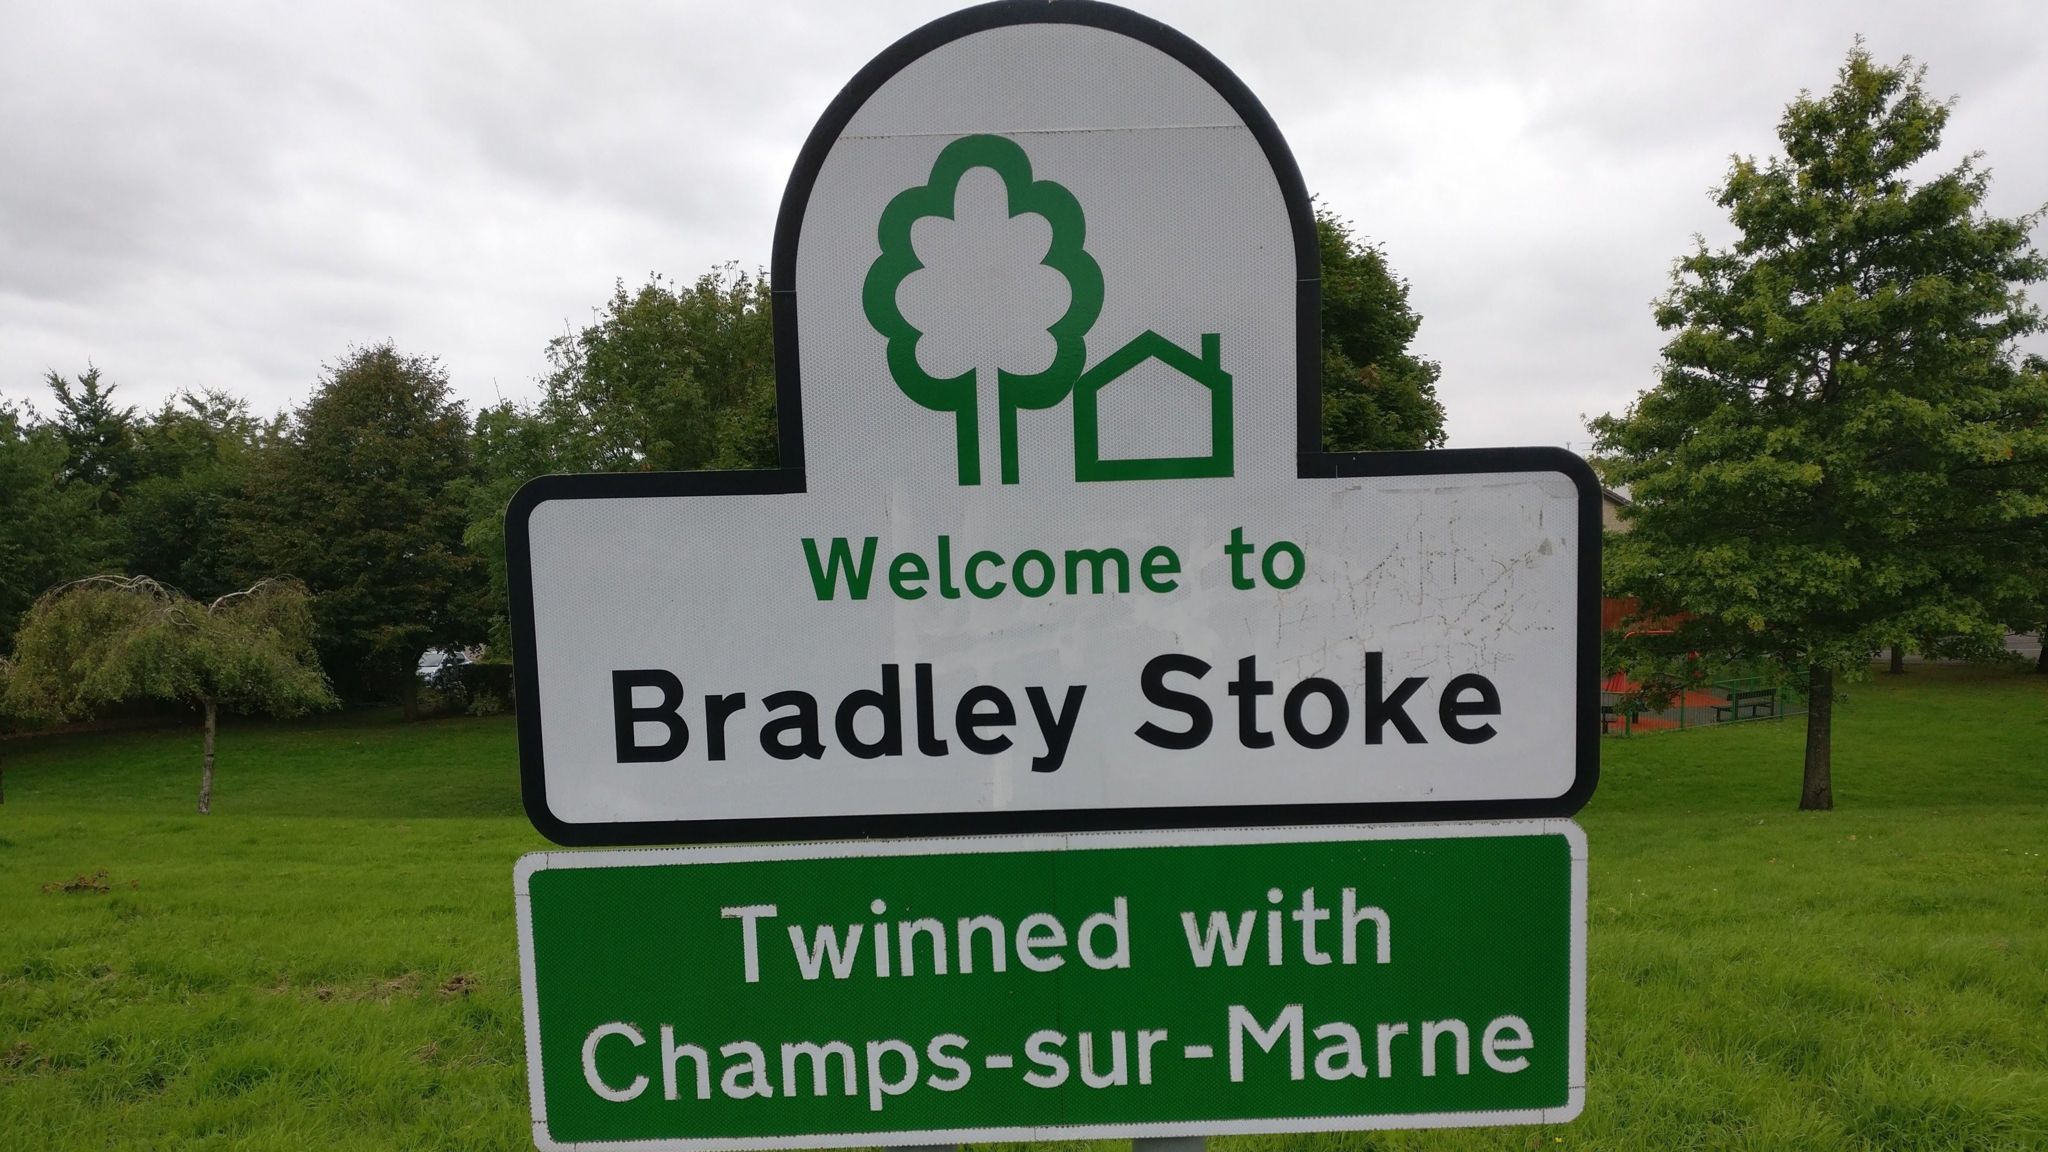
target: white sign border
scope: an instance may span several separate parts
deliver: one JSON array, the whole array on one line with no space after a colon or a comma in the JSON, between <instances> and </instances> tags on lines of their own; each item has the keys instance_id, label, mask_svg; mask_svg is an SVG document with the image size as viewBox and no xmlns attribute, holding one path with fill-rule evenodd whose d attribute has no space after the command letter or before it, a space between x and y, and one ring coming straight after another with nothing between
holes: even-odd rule
<instances>
[{"instance_id":1,"label":"white sign border","mask_svg":"<svg viewBox=\"0 0 2048 1152\"><path fill-rule=\"evenodd\" d=\"M514 884L532 1133L540 1152L745 1152L752 1149L800 1149L1358 1131L1566 1123L1578 1117L1585 1104L1588 848L1584 831L1569 818L1548 820L1095 832L730 846L535 852L524 855L515 863ZM537 872L554 869L639 867L777 861L1158 847L1504 837L1564 836L1571 851L1570 972L1566 1103L1559 1108L1237 1120L812 1134L803 1136L560 1142L547 1129L529 880Z\"/></svg>"}]
</instances>

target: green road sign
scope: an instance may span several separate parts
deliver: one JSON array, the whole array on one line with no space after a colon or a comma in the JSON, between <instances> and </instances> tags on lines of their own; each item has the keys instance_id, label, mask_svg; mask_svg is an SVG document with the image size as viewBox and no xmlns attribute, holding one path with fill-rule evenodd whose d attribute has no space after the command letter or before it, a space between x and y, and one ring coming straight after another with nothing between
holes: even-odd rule
<instances>
[{"instance_id":1,"label":"green road sign","mask_svg":"<svg viewBox=\"0 0 2048 1152\"><path fill-rule=\"evenodd\" d=\"M541 1148L721 1149L1334 1130L1568 1121L1581 1109L1584 1083L1585 853L1583 834L1568 820L1464 824L1120 833L527 855L515 870L534 1134Z\"/></svg>"}]
</instances>

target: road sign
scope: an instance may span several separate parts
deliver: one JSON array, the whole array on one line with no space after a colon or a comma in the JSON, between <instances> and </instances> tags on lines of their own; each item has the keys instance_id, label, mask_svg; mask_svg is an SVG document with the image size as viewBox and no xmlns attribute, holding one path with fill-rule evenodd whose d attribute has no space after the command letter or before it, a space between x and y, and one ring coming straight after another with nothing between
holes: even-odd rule
<instances>
[{"instance_id":1,"label":"road sign","mask_svg":"<svg viewBox=\"0 0 2048 1152\"><path fill-rule=\"evenodd\" d=\"M1251 93L1207 52L1161 24L1103 4L1003 2L940 19L884 52L834 101L804 147L781 208L773 264L782 467L765 472L544 477L521 491L508 515L524 794L535 825L559 843L588 844L1569 815L1593 789L1597 762L1598 484L1578 457L1548 449L1335 455L1319 452L1319 273L1312 211L1286 143Z\"/></svg>"},{"instance_id":2,"label":"road sign","mask_svg":"<svg viewBox=\"0 0 2048 1152\"><path fill-rule=\"evenodd\" d=\"M1567 1121L1584 1100L1585 839L1569 820L1477 824L1037 835L944 840L535 854L520 861L516 886L534 1135L539 1147L703 1150L1341 1130Z\"/></svg>"}]
</instances>

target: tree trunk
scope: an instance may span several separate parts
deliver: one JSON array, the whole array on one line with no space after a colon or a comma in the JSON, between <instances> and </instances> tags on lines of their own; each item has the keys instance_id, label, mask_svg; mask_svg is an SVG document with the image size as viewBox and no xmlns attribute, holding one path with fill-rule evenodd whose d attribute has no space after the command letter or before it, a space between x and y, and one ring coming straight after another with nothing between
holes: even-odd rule
<instances>
[{"instance_id":1,"label":"tree trunk","mask_svg":"<svg viewBox=\"0 0 2048 1152\"><path fill-rule=\"evenodd\" d=\"M1902 674L1905 670L1903 644L1894 643L1890 649L1890 662L1889 673L1895 675Z\"/></svg>"},{"instance_id":2,"label":"tree trunk","mask_svg":"<svg viewBox=\"0 0 2048 1152\"><path fill-rule=\"evenodd\" d=\"M1812 665L1809 674L1810 690L1802 792L1799 806L1801 810L1824 811L1833 808L1831 777L1831 729L1834 688L1832 671L1820 665Z\"/></svg>"},{"instance_id":3,"label":"tree trunk","mask_svg":"<svg viewBox=\"0 0 2048 1152\"><path fill-rule=\"evenodd\" d=\"M416 720L418 715L419 676L415 674L409 674L406 679L401 698L403 720L409 722Z\"/></svg>"},{"instance_id":4,"label":"tree trunk","mask_svg":"<svg viewBox=\"0 0 2048 1152\"><path fill-rule=\"evenodd\" d=\"M2043 674L2048 674L2048 629L2039 634L2040 650L2037 657L2036 672Z\"/></svg>"},{"instance_id":5,"label":"tree trunk","mask_svg":"<svg viewBox=\"0 0 2048 1152\"><path fill-rule=\"evenodd\" d=\"M204 729L202 778L197 807L198 814L209 814L214 780L215 744L217 705L211 698L204 702Z\"/></svg>"}]
</instances>

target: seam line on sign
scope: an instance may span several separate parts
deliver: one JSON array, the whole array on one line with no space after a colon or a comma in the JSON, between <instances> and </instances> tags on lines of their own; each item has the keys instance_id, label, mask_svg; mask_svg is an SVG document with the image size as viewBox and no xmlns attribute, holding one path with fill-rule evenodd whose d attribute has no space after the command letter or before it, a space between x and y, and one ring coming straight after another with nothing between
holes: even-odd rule
<instances>
[{"instance_id":1,"label":"seam line on sign","mask_svg":"<svg viewBox=\"0 0 2048 1152\"><path fill-rule=\"evenodd\" d=\"M1162 844L1218 845L1340 842L1356 838L1379 840L1451 839L1533 835L1573 836L1576 826L1565 817L1494 820L1364 823L1335 822L1301 825L1146 829L1061 833L977 833L954 836L854 839L611 848L592 851L547 853L549 870L666 864L689 865L741 862L853 858L970 855L1014 851L1117 850Z\"/></svg>"},{"instance_id":2,"label":"seam line on sign","mask_svg":"<svg viewBox=\"0 0 2048 1152\"><path fill-rule=\"evenodd\" d=\"M987 130L991 135L1016 136L1133 132L1138 131L1192 131L1248 128L1243 123L1204 123L1198 124L1045 128ZM880 133L849 133L841 135L840 140L885 140L941 137L948 138L982 134L978 131L947 131Z\"/></svg>"}]
</instances>

